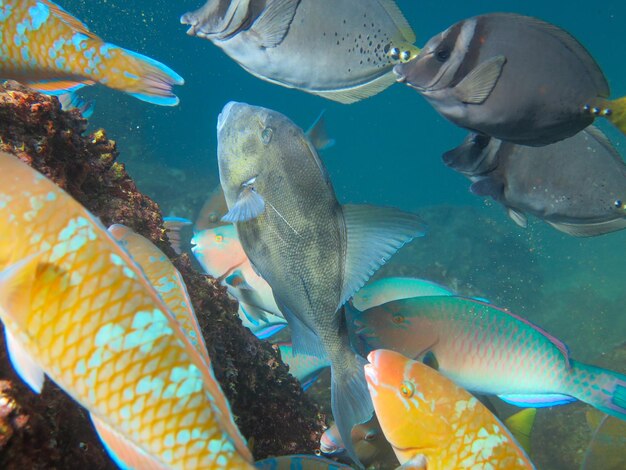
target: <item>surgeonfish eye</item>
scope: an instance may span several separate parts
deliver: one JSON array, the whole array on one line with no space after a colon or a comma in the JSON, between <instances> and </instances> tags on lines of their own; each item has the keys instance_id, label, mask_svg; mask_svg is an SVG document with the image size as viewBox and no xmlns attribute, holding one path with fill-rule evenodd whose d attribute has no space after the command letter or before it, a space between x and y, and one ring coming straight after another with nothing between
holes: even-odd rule
<instances>
[{"instance_id":1,"label":"surgeonfish eye","mask_svg":"<svg viewBox=\"0 0 626 470\"><path fill-rule=\"evenodd\" d=\"M399 60L400 58L400 50L396 47L395 47L391 49L389 53L390 57L394 60Z\"/></svg>"},{"instance_id":2,"label":"surgeonfish eye","mask_svg":"<svg viewBox=\"0 0 626 470\"><path fill-rule=\"evenodd\" d=\"M400 392L403 397L408 398L409 398L413 395L414 391L414 387L413 383L408 381L404 381L401 386L400 388Z\"/></svg>"},{"instance_id":3,"label":"surgeonfish eye","mask_svg":"<svg viewBox=\"0 0 626 470\"><path fill-rule=\"evenodd\" d=\"M436 51L435 56L437 60L438 61L442 63L447 61L450 57L451 53L450 49L444 48Z\"/></svg>"},{"instance_id":4,"label":"surgeonfish eye","mask_svg":"<svg viewBox=\"0 0 626 470\"><path fill-rule=\"evenodd\" d=\"M404 62L409 61L411 57L411 55L410 51L406 50L400 54L400 60Z\"/></svg>"},{"instance_id":5,"label":"surgeonfish eye","mask_svg":"<svg viewBox=\"0 0 626 470\"><path fill-rule=\"evenodd\" d=\"M271 141L273 134L273 129L269 127L265 127L267 128L264 128L261 134L261 138L263 143L267 146Z\"/></svg>"},{"instance_id":6,"label":"surgeonfish eye","mask_svg":"<svg viewBox=\"0 0 626 470\"><path fill-rule=\"evenodd\" d=\"M626 209L626 205L624 205L622 201L618 199L618 200L615 201L614 204L617 209Z\"/></svg>"}]
</instances>

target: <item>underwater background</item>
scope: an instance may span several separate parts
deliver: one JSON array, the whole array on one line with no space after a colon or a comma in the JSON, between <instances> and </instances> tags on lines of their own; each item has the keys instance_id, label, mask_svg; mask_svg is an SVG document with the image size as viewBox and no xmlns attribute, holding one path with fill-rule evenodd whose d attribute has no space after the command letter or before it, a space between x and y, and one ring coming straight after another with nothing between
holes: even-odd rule
<instances>
[{"instance_id":1,"label":"underwater background","mask_svg":"<svg viewBox=\"0 0 626 470\"><path fill-rule=\"evenodd\" d=\"M398 84L372 98L350 105L342 105L314 96L266 83L250 75L207 40L189 37L178 20L183 13L199 8L204 1L138 0L64 0L58 2L107 41L147 55L170 66L185 78L187 84L175 90L181 101L176 108L155 107L102 87L91 87L80 93L97 103L89 128L106 127L109 137L117 141L123 162L141 190L156 200L165 214L193 218L218 182L216 154L216 118L225 103L233 99L278 110L306 129L324 109L329 133L337 142L322 155L341 202L389 205L419 213L430 226L429 233L399 252L376 276L407 275L422 277L443 283L464 293L484 297L531 320L567 343L574 358L626 373L626 230L590 239L578 239L559 233L543 222L531 219L527 230L517 227L498 204L469 194L469 181L442 164L440 154L459 145L466 133L443 119L414 91ZM433 1L397 0L416 33L418 46L459 20L481 13L503 11L534 15L568 30L592 53L610 82L613 97L626 96L626 52L622 46L626 2L616 0L578 4L561 1ZM586 405L578 404L539 412L534 432L532 458L540 469L576 468L592 434L585 420ZM597 123L625 156L626 138L604 122Z\"/></svg>"}]
</instances>

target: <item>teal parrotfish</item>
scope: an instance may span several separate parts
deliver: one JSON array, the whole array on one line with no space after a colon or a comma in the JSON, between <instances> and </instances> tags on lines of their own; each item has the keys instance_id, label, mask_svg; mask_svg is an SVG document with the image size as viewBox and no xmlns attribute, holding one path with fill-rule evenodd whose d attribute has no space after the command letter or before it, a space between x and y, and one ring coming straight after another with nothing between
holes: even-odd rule
<instances>
[{"instance_id":1,"label":"teal parrotfish","mask_svg":"<svg viewBox=\"0 0 626 470\"><path fill-rule=\"evenodd\" d=\"M478 393L495 395L516 406L543 407L569 403L577 399L587 403L604 412L626 420L626 376L615 372L579 362L572 359L566 346L560 341L532 323L508 311L478 300L454 296L431 296L397 300L360 312L352 308L347 309L348 323L356 335L364 341L368 350L383 348L394 350L412 359L427 359L442 373L467 390Z\"/></svg>"},{"instance_id":2,"label":"teal parrotfish","mask_svg":"<svg viewBox=\"0 0 626 470\"><path fill-rule=\"evenodd\" d=\"M274 84L297 89L343 103L351 103L383 91L395 81L392 71L393 66L416 56L420 50L413 45L416 37L394 0L208 0L201 9L182 15L181 22L190 26L188 34L210 40L250 73Z\"/></svg>"},{"instance_id":3,"label":"teal parrotfish","mask_svg":"<svg viewBox=\"0 0 626 470\"><path fill-rule=\"evenodd\" d=\"M86 25L50 0L5 0L0 3L0 31L2 39L0 46L0 78L16 80L36 90L49 94L62 94L76 90L83 86L98 83L114 89L126 92L139 99L154 104L172 106L178 104L179 100L172 92L172 85L182 85L185 81L170 68L148 57L105 42L88 29Z\"/></svg>"},{"instance_id":4,"label":"teal parrotfish","mask_svg":"<svg viewBox=\"0 0 626 470\"><path fill-rule=\"evenodd\" d=\"M225 106L218 119L218 159L220 178L229 210L224 219L235 223L242 246L251 263L271 287L277 304L291 328L294 351L329 358L331 365L331 408L344 442L348 442L352 426L371 418L372 408L363 374L364 359L354 353L349 343L341 308L348 299L365 284L369 277L403 245L416 237L424 234L424 225L418 216L394 209L369 206L339 205L327 172L315 148L303 131L285 116L275 111L232 101ZM352 458L356 459L350 442L347 449Z\"/></svg>"}]
</instances>

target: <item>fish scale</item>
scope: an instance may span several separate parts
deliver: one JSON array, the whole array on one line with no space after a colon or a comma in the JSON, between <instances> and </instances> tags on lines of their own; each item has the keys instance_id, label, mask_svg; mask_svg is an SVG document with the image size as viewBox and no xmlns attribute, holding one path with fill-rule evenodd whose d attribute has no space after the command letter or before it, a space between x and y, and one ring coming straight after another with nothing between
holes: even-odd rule
<instances>
[{"instance_id":1,"label":"fish scale","mask_svg":"<svg viewBox=\"0 0 626 470\"><path fill-rule=\"evenodd\" d=\"M151 457L150 464L178 468L250 468L251 457L240 435L229 435L220 421L223 416L213 397L208 366L179 327L172 314L145 278L142 271L86 210L46 179L13 156L0 154L3 196L0 200L0 215L8 222L0 232L0 314L5 327L53 380L90 411L101 435L110 428ZM31 245L23 240L38 240Z\"/></svg>"}]
</instances>

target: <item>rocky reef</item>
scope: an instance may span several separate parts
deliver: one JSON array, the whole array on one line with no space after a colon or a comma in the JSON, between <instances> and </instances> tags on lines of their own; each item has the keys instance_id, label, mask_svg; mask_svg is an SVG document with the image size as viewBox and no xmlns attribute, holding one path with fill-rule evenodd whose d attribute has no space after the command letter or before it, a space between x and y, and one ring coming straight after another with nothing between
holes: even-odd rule
<instances>
[{"instance_id":1,"label":"rocky reef","mask_svg":"<svg viewBox=\"0 0 626 470\"><path fill-rule=\"evenodd\" d=\"M116 161L118 154L115 144L102 129L85 136L87 123L76 111L63 112L56 99L30 91L16 84L0 85L0 150L14 154L48 177L74 197L107 226L113 223L125 224L152 241L172 259L184 278L198 317L217 377L229 401L241 431L250 442L255 458L296 453L311 453L317 448L324 423L318 408L304 395L298 382L290 375L275 349L253 336L239 321L236 303L228 298L224 289L212 278L195 272L187 255L176 256L168 243L159 207L150 199L140 193L120 162ZM33 394L15 374L8 360L2 333L0 341L0 468L85 468L100 469L115 468L94 432L87 413L52 382L47 380L42 395Z\"/></svg>"}]
</instances>

